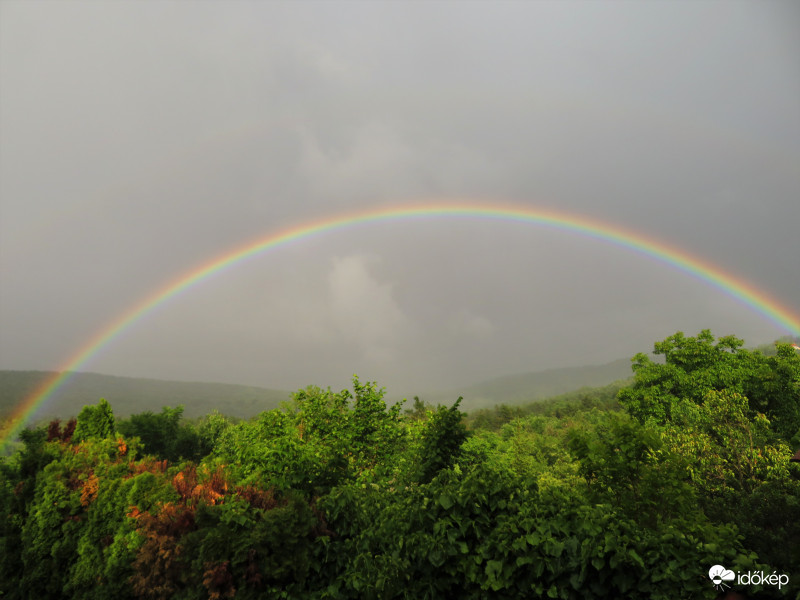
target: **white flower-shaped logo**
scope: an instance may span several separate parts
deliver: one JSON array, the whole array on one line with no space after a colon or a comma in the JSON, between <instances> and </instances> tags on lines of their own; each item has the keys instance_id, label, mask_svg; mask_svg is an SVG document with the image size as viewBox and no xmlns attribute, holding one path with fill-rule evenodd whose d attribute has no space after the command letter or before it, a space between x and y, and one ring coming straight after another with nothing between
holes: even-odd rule
<instances>
[{"instance_id":1,"label":"white flower-shaped logo","mask_svg":"<svg viewBox=\"0 0 800 600\"><path fill-rule=\"evenodd\" d=\"M735 579L735 573L731 570L727 570L721 565L714 565L709 570L709 577L717 590L721 590L726 587L731 587L723 582L732 581Z\"/></svg>"}]
</instances>

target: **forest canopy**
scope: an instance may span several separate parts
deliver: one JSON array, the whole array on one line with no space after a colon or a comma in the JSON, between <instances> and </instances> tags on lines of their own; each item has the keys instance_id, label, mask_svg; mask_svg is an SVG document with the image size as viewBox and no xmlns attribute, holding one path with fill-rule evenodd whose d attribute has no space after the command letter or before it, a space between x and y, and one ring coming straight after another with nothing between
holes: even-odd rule
<instances>
[{"instance_id":1,"label":"forest canopy","mask_svg":"<svg viewBox=\"0 0 800 600\"><path fill-rule=\"evenodd\" d=\"M312 386L296 392L286 404L245 421L215 413L187 421L180 405L117 420L108 401L86 405L75 418L23 431L19 450L0 461L0 598L150 599L289 598L491 598L632 599L715 598L718 592L707 573L716 564L738 573L786 574L779 584L731 585L754 598L800 598L800 465L789 460L800 445L800 353L780 342L773 353L745 349L741 340L704 331L692 338L679 332L654 345L655 359L643 353L634 356L632 382L517 408L502 407L468 416L460 410L460 398L449 406L431 406L416 397L412 406L386 405L384 389L354 377L351 389L337 392Z\"/></svg>"}]
</instances>

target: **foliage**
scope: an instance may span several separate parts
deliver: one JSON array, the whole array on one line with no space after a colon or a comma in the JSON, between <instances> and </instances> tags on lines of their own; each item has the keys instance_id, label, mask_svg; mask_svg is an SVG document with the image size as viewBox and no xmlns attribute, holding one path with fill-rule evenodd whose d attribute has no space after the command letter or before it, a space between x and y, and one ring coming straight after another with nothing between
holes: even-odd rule
<instances>
[{"instance_id":1,"label":"foliage","mask_svg":"<svg viewBox=\"0 0 800 600\"><path fill-rule=\"evenodd\" d=\"M106 438L114 436L116 429L112 408L106 400L101 398L96 406L84 406L79 414L73 436L76 442L84 441L90 438Z\"/></svg>"},{"instance_id":2,"label":"foliage","mask_svg":"<svg viewBox=\"0 0 800 600\"><path fill-rule=\"evenodd\" d=\"M497 430L516 419L520 419L530 415L549 416L560 418L565 418L596 408L603 410L620 410L617 398L619 390L623 388L627 382L618 381L602 387L589 389L585 388L572 392L518 406L499 405L491 409L481 409L473 412L466 416L465 423L472 429Z\"/></svg>"},{"instance_id":3,"label":"foliage","mask_svg":"<svg viewBox=\"0 0 800 600\"><path fill-rule=\"evenodd\" d=\"M721 392L710 391L701 406L683 405L678 422L665 428L661 436L671 449L682 458L697 494L697 500L705 513L715 522L734 522L743 534L747 546L758 552L759 557L775 569L789 571L800 557L800 548L792 541L800 539L800 468L789 465L791 449L771 433L769 421L762 413L748 419L748 402L742 395L725 390Z\"/></svg>"},{"instance_id":4,"label":"foliage","mask_svg":"<svg viewBox=\"0 0 800 600\"><path fill-rule=\"evenodd\" d=\"M422 431L417 460L418 468L417 480L421 483L429 483L438 472L451 467L457 458L461 447L467 436L467 429L462 423L462 414L459 410L459 405L462 399L460 396L451 408L440 406L431 415Z\"/></svg>"},{"instance_id":5,"label":"foliage","mask_svg":"<svg viewBox=\"0 0 800 600\"><path fill-rule=\"evenodd\" d=\"M199 457L205 457L212 453L224 431L232 425L231 421L220 413L215 411L205 417L196 425L196 429L199 440Z\"/></svg>"},{"instance_id":6,"label":"foliage","mask_svg":"<svg viewBox=\"0 0 800 600\"><path fill-rule=\"evenodd\" d=\"M419 396L414 396L412 408L405 409L405 414L410 418L416 420L421 420L426 419L429 408L430 408L428 404L419 398Z\"/></svg>"},{"instance_id":7,"label":"foliage","mask_svg":"<svg viewBox=\"0 0 800 600\"><path fill-rule=\"evenodd\" d=\"M176 462L185 459L198 460L210 451L203 453L204 447L202 443L200 433L191 426L181 423L183 412L183 406L172 408L164 406L160 414L155 414L149 411L133 415L129 419L120 421L117 426L118 431L126 437L137 437L141 440L144 452L172 462Z\"/></svg>"},{"instance_id":8,"label":"foliage","mask_svg":"<svg viewBox=\"0 0 800 600\"><path fill-rule=\"evenodd\" d=\"M733 528L714 528L707 522L682 528L672 524L662 524L656 529L642 528L634 519L606 504L589 504L579 488L548 485L544 488L505 469L478 465L467 473L456 468L442 472L428 484L398 489L344 487L337 490L320 502L337 537L329 539L319 552L320 579L331 582L328 589L335 598L465 598L664 599L678 597L709 597L712 591L704 574L697 574L697 565L722 561L727 564L748 563L752 558L738 551Z\"/></svg>"},{"instance_id":9,"label":"foliage","mask_svg":"<svg viewBox=\"0 0 800 600\"><path fill-rule=\"evenodd\" d=\"M798 358L779 343L773 355L742 349L740 341L703 332L694 339L679 333L655 345L664 363L637 354L634 381L618 392L623 413L613 398L617 387L565 396L533 405L480 412L467 429L459 401L433 409L417 398L412 409L401 416L401 405L387 407L382 389L354 378L352 390L334 392L311 386L296 393L286 405L241 423L216 413L194 422L182 421L182 407L142 413L116 423L108 403L84 407L76 422L26 430L14 455L0 460L0 598L140 599L256 599L527 598L664 600L675 598L709 599L716 595L706 573L716 563L738 571L791 572L800 557L800 466L790 463L797 411ZM774 598L795 598L794 585L760 590Z\"/></svg>"},{"instance_id":10,"label":"foliage","mask_svg":"<svg viewBox=\"0 0 800 600\"><path fill-rule=\"evenodd\" d=\"M354 377L354 393L346 390L337 393L312 386L295 394L291 403L282 409L265 412L253 420L226 428L219 436L213 455L226 463L239 465L241 475L251 481L266 481L280 489L299 489L311 494L323 493L339 483L361 477L369 478L376 469L386 469L404 444L405 433L400 416L400 404L388 409L383 399L384 391L371 383L362 384Z\"/></svg>"},{"instance_id":11,"label":"foliage","mask_svg":"<svg viewBox=\"0 0 800 600\"><path fill-rule=\"evenodd\" d=\"M633 386L620 392L620 401L632 416L651 427L658 427L666 448L684 464L700 508L715 524L734 523L743 535L744 543L772 568L788 572L800 557L800 469L788 462L800 439L800 356L787 344L778 343L774 355L766 356L760 352L743 350L741 341L732 336L715 339L708 330L704 330L696 338L686 337L680 332L655 345L655 353L664 355L665 363L657 364L641 353L634 358L635 380Z\"/></svg>"},{"instance_id":12,"label":"foliage","mask_svg":"<svg viewBox=\"0 0 800 600\"><path fill-rule=\"evenodd\" d=\"M278 496L273 491L233 484L222 467L198 469L190 463L172 477L171 483L179 497L174 501L162 503L150 511L131 510L128 517L134 520L138 532L144 540L133 562L132 586L136 598L195 598L202 589L212 598L235 597L239 598L260 597L282 587L297 587L306 574L317 519L308 503L295 494Z\"/></svg>"},{"instance_id":13,"label":"foliage","mask_svg":"<svg viewBox=\"0 0 800 600\"><path fill-rule=\"evenodd\" d=\"M632 386L620 391L619 400L628 412L641 421L649 419L661 424L673 420L673 409L689 402L698 405L702 404L708 392L725 390L746 396L748 403L748 418L762 412L771 420L773 430L787 441L800 441L800 407L800 356L787 344L778 344L777 355L768 357L757 351L742 349L743 342L733 336L725 336L716 340L709 330L704 330L695 337L688 337L679 332L654 345L654 354L664 356L664 363L655 362L643 353L635 355L633 365L635 379Z\"/></svg>"}]
</instances>

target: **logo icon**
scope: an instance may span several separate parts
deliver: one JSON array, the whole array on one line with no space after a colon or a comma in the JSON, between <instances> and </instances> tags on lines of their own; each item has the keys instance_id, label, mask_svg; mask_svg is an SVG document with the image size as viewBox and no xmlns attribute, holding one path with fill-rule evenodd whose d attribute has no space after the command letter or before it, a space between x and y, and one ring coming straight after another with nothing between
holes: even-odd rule
<instances>
[{"instance_id":1,"label":"logo icon","mask_svg":"<svg viewBox=\"0 0 800 600\"><path fill-rule=\"evenodd\" d=\"M709 570L709 577L717 590L721 591L731 586L723 582L733 581L736 577L735 573L731 570L727 570L721 565L714 565Z\"/></svg>"}]
</instances>

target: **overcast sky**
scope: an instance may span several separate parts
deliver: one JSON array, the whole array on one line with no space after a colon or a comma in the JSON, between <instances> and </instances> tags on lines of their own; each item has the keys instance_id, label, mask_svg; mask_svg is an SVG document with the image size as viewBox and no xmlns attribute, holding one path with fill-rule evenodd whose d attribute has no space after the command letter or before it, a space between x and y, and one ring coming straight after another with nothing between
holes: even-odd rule
<instances>
[{"instance_id":1,"label":"overcast sky","mask_svg":"<svg viewBox=\"0 0 800 600\"><path fill-rule=\"evenodd\" d=\"M800 5L794 2L163 2L1 1L0 6L0 369L58 369L109 323L178 276L261 235L355 210L459 198L553 210L610 222L708 261L800 312ZM426 219L357 226L297 241L229 269L170 301L103 348L84 370L120 375L242 383L294 390L308 384L343 387L354 372L405 396L510 373L605 362L652 349L652 343L678 331L735 334L753 344L771 341L789 332L719 290L639 253L561 230L476 219Z\"/></svg>"}]
</instances>

